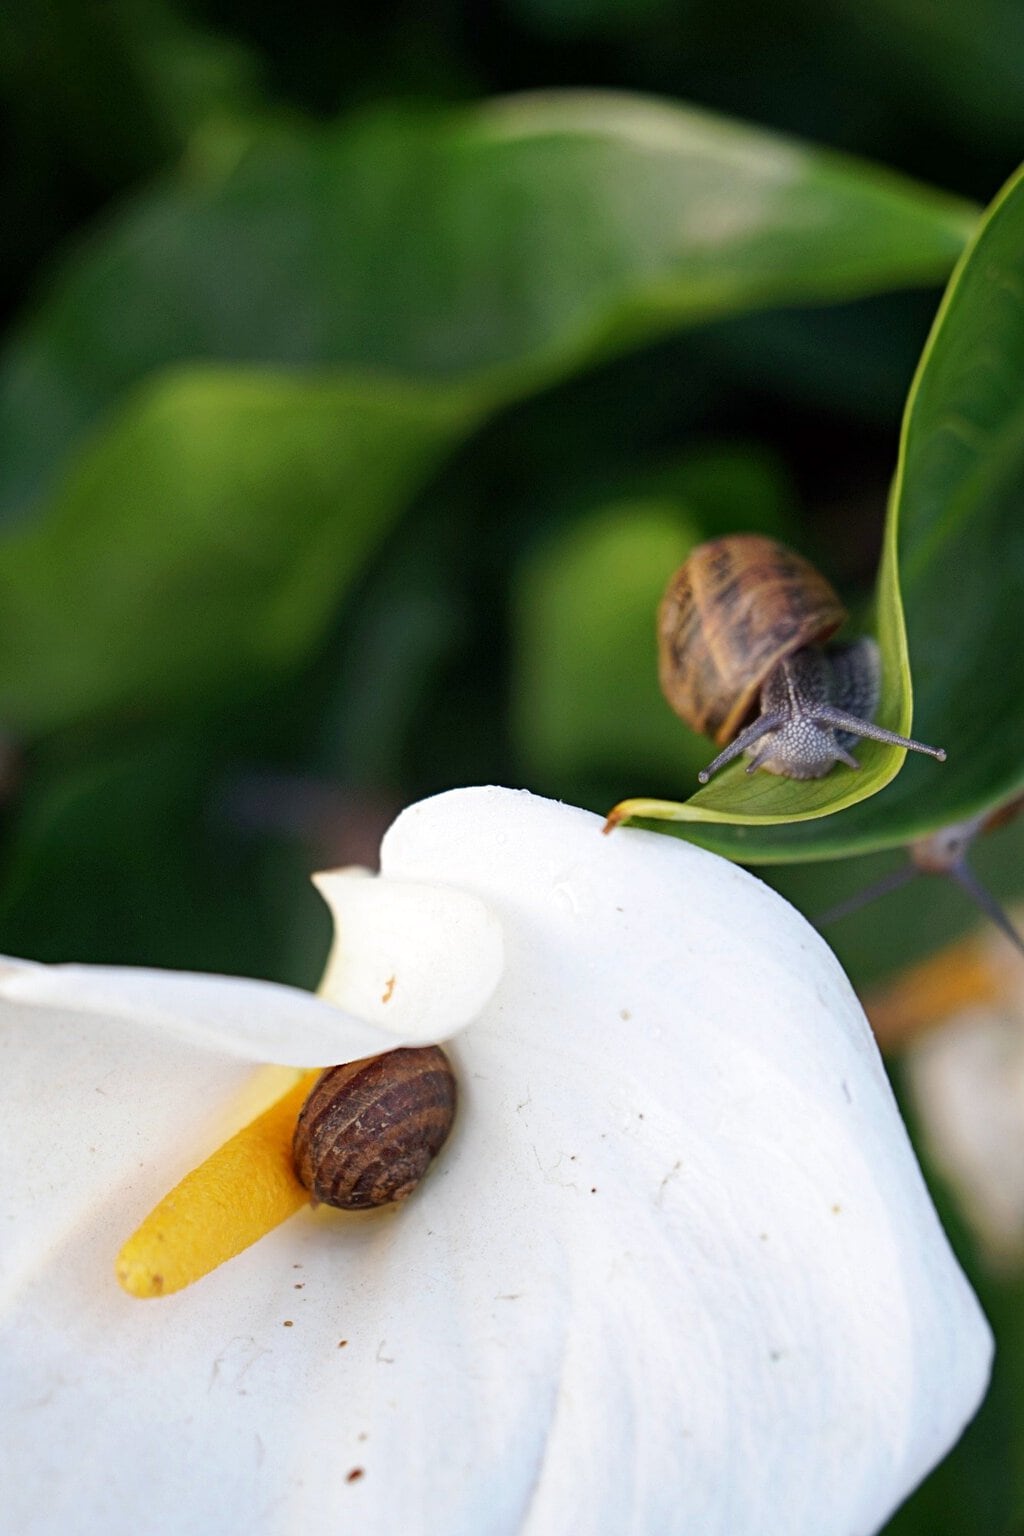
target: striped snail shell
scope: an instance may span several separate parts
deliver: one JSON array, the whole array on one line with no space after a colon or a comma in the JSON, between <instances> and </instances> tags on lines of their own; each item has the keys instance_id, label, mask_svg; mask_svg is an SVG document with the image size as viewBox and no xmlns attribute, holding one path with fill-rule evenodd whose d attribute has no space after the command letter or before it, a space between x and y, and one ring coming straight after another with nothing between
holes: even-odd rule
<instances>
[{"instance_id":1,"label":"striped snail shell","mask_svg":"<svg viewBox=\"0 0 1024 1536\"><path fill-rule=\"evenodd\" d=\"M299 1180L311 1191L314 1201L349 1210L366 1210L405 1199L415 1188L447 1138L454 1119L456 1104L456 1080L447 1056L439 1047L405 1048L326 1069L315 1084L299 1116L292 1146Z\"/></svg>"},{"instance_id":2,"label":"striped snail shell","mask_svg":"<svg viewBox=\"0 0 1024 1536\"><path fill-rule=\"evenodd\" d=\"M873 724L880 694L880 654L870 636L826 649L824 644L846 619L846 612L831 586L807 560L768 537L747 534L727 536L698 546L671 579L658 615L659 673L662 689L673 710L693 728L729 745L697 776L705 784L718 769L746 751L749 774L757 769L799 780L823 777L839 762L858 769L849 747L863 737L944 759L946 753Z\"/></svg>"},{"instance_id":3,"label":"striped snail shell","mask_svg":"<svg viewBox=\"0 0 1024 1536\"><path fill-rule=\"evenodd\" d=\"M658 617L659 675L663 693L676 713L694 729L724 744L732 739L753 708L763 685L782 658L809 644L820 644L839 628L848 615L831 585L807 560L769 537L740 533L699 545L673 576L661 604Z\"/></svg>"}]
</instances>

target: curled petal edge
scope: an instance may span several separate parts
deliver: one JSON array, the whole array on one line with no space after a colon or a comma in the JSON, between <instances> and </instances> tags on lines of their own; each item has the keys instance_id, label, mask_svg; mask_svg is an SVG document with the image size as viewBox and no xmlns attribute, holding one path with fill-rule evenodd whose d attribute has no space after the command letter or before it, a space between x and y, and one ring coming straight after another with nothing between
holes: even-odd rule
<instances>
[{"instance_id":1,"label":"curled petal edge","mask_svg":"<svg viewBox=\"0 0 1024 1536\"><path fill-rule=\"evenodd\" d=\"M350 871L327 871L312 877L334 918L335 939L319 991L322 998L415 1044L449 1038L479 1016L497 987L504 970L504 940L500 922L480 898L454 887L380 877L374 880Z\"/></svg>"}]
</instances>

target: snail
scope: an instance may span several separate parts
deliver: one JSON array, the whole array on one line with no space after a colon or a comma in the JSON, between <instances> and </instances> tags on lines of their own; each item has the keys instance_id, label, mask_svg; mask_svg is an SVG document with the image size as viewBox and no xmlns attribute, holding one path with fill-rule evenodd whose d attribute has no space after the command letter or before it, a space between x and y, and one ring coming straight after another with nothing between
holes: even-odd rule
<instances>
[{"instance_id":1,"label":"snail","mask_svg":"<svg viewBox=\"0 0 1024 1536\"><path fill-rule=\"evenodd\" d=\"M698 776L701 783L744 751L751 757L747 773L759 768L795 779L820 778L839 761L856 770L860 765L848 749L857 738L865 737L945 759L945 752L878 727L870 722L880 695L880 662L877 644L869 638L823 648L848 615L831 586L806 560L771 538L750 534L726 536L697 546L669 582L658 616L659 676L663 693L674 711L692 728L712 736L724 749ZM747 724L759 698L760 714Z\"/></svg>"},{"instance_id":2,"label":"snail","mask_svg":"<svg viewBox=\"0 0 1024 1536\"><path fill-rule=\"evenodd\" d=\"M447 1138L455 1116L456 1082L449 1060L438 1046L403 1048L326 1069L314 1085L300 1113L292 1143L297 1176L317 1202L349 1210L366 1210L405 1199L415 1188Z\"/></svg>"}]
</instances>

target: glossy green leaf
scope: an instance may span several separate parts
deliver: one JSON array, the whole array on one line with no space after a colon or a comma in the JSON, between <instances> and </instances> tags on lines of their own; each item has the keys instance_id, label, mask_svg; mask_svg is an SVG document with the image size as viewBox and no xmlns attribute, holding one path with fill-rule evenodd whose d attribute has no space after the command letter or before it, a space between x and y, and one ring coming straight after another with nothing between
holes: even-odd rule
<instances>
[{"instance_id":1,"label":"glossy green leaf","mask_svg":"<svg viewBox=\"0 0 1024 1536\"><path fill-rule=\"evenodd\" d=\"M136 201L75 256L0 370L0 506L9 513L39 493L78 433L125 388L155 369L198 356L233 362L335 365L436 382L470 379L493 404L538 387L606 355L682 325L759 306L832 299L943 279L968 235L976 213L969 205L874 168L691 110L620 94L551 93L449 112L387 114L314 133L261 132L241 147L234 132L201 140L176 181Z\"/></svg>"},{"instance_id":2,"label":"glossy green leaf","mask_svg":"<svg viewBox=\"0 0 1024 1536\"><path fill-rule=\"evenodd\" d=\"M950 759L942 766L912 759L882 797L866 800L862 791L881 787L885 761L901 754L866 744L857 751L866 767L855 781L863 803L854 805L841 768L809 791L797 786L759 788L761 810L788 805L806 819L789 826L701 829L699 841L750 862L828 857L894 846L1009 800L1024 785L1024 691L1021 687L1020 617L1024 603L1024 522L1019 511L1024 466L1024 179L1019 173L997 198L951 280L908 399L891 507L880 595L883 650L890 654L897 611L892 600L897 550L914 667L914 735L946 748ZM682 809L683 816L708 819L722 815L728 787L724 776L715 802L704 792ZM900 672L890 664L880 718L883 724L907 720L906 704L893 711ZM805 818L849 806L841 817L819 825ZM834 784L840 786L833 805L820 806Z\"/></svg>"},{"instance_id":3,"label":"glossy green leaf","mask_svg":"<svg viewBox=\"0 0 1024 1536\"><path fill-rule=\"evenodd\" d=\"M0 549L0 712L24 728L42 728L104 708L152 709L203 688L209 705L219 689L293 663L318 639L353 573L454 440L489 411L610 354L687 323L760 305L838 297L937 278L949 267L973 219L969 206L886 173L694 112L626 96L571 94L527 97L444 113L395 112L320 131L262 131L241 147L234 131L201 139L175 181L136 201L78 252L0 366L0 513L27 521ZM173 372L199 358L231 369L202 379Z\"/></svg>"}]
</instances>

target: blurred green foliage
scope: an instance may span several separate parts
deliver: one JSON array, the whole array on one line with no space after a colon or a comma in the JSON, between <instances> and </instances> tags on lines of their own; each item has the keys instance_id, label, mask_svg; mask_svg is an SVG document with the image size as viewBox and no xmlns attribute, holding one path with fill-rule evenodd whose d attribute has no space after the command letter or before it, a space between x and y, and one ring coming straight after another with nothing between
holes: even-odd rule
<instances>
[{"instance_id":1,"label":"blurred green foliage","mask_svg":"<svg viewBox=\"0 0 1024 1536\"><path fill-rule=\"evenodd\" d=\"M10 0L0 13L0 98L10 132L0 244L5 340L0 356L0 730L4 730L0 948L32 956L193 966L313 983L322 958L326 923L304 877L313 865L369 859L397 806L453 783L511 781L603 811L628 794L685 800L709 751L662 704L654 679L653 608L672 567L700 537L739 528L771 530L817 560L868 624L904 402L950 271L1024 144L1024 22L1014 0L840 0L755 7L733 0L513 0L477 9L441 1L285 7L276 0ZM947 765L910 762L882 792L833 818L768 829L698 828L735 856L813 860L765 870L811 917L897 861L905 838L1012 795L1024 764L1018 629L1024 580L1020 517L1024 214L1019 186L992 212L932 341L906 423L897 508L917 734L949 749ZM995 1390L963 1446L894 1521L899 1536L1016 1536L1023 1524L1021 1288L986 1276L960 1241L1001 1335ZM931 877L837 925L828 935L861 986L949 939L976 920L959 892ZM1024 887L1021 823L985 838L974 862L1004 896Z\"/></svg>"}]
</instances>

